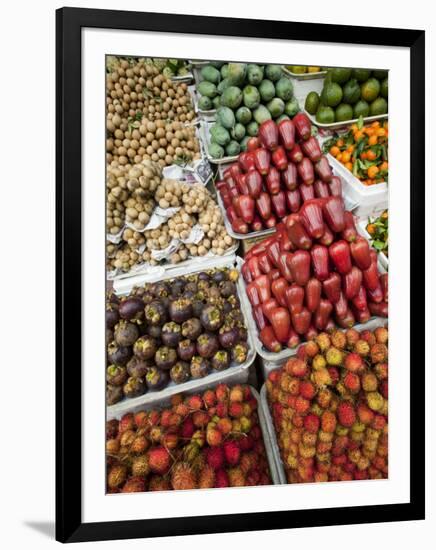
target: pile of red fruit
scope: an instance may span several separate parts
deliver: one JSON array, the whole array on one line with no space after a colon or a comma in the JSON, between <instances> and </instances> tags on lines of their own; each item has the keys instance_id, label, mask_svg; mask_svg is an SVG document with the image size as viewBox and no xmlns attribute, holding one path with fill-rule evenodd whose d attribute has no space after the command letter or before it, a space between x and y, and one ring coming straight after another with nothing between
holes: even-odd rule
<instances>
[{"instance_id":1,"label":"pile of red fruit","mask_svg":"<svg viewBox=\"0 0 436 550\"><path fill-rule=\"evenodd\" d=\"M279 124L269 119L260 125L258 136L250 139L247 145L247 150L239 155L238 161L226 169L223 180L216 183L230 223L234 232L244 234L274 227L285 215L298 212L304 202L311 199L342 195L341 180L333 174L327 159L322 153L318 140L311 133L311 123L305 114L299 113L291 120L283 120Z\"/></svg>"},{"instance_id":2,"label":"pile of red fruit","mask_svg":"<svg viewBox=\"0 0 436 550\"><path fill-rule=\"evenodd\" d=\"M365 323L373 316L388 317L388 275L379 273L376 251L370 248L368 241L357 234L353 214L345 210L342 198L334 197L307 200L298 212L290 215L284 221L277 225L275 234L252 247L247 254L241 270L246 284L246 292L250 301L262 344L271 352L278 352L284 347L295 348L301 340L311 340L319 331L335 329L336 325L348 329L357 322Z\"/></svg>"},{"instance_id":3,"label":"pile of red fruit","mask_svg":"<svg viewBox=\"0 0 436 550\"><path fill-rule=\"evenodd\" d=\"M335 330L331 335L322 332L313 340L300 347L295 358L289 359L282 368L271 372L266 383L270 407L288 483L374 479L387 478L388 471L388 328L380 327L371 332L367 330L360 333L353 328L346 331Z\"/></svg>"},{"instance_id":4,"label":"pile of red fruit","mask_svg":"<svg viewBox=\"0 0 436 550\"><path fill-rule=\"evenodd\" d=\"M171 397L171 407L161 410L156 409L125 414L121 419L108 421L106 429L107 489L109 493L150 491L266 485L271 483L262 435L257 412L258 403L249 386L241 385L231 387L220 383L215 389L209 389L201 395L197 394L184 397L180 394Z\"/></svg>"}]
</instances>

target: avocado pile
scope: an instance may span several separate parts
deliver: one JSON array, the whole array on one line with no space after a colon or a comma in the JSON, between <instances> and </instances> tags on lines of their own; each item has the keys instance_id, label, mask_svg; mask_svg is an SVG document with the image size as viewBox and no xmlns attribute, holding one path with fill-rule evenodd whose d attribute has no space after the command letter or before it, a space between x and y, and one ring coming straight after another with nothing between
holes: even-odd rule
<instances>
[{"instance_id":1,"label":"avocado pile","mask_svg":"<svg viewBox=\"0 0 436 550\"><path fill-rule=\"evenodd\" d=\"M200 96L198 104L200 110L205 111L216 109L216 123L210 128L210 141L209 152L212 157L217 159L226 156L235 156L245 149L249 138L257 135L259 126L264 120L272 119L279 121L284 118L292 118L299 110L298 104L293 95L293 86L291 80L284 76L280 65L264 65L234 63L212 62L201 69L201 79L197 89Z\"/></svg>"},{"instance_id":2,"label":"avocado pile","mask_svg":"<svg viewBox=\"0 0 436 550\"><path fill-rule=\"evenodd\" d=\"M373 70L357 68L353 69L343 68L331 68L327 73L321 95L314 91L310 92L306 97L305 108L308 113L316 117L317 122L324 124L347 121L363 117L387 114L388 110L388 70Z\"/></svg>"}]
</instances>

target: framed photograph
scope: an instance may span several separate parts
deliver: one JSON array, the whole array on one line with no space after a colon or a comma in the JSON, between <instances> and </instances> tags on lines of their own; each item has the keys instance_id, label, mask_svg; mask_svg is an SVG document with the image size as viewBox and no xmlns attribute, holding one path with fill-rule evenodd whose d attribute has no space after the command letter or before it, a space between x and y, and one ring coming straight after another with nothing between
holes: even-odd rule
<instances>
[{"instance_id":1,"label":"framed photograph","mask_svg":"<svg viewBox=\"0 0 436 550\"><path fill-rule=\"evenodd\" d=\"M71 542L424 519L424 252L424 31L115 11L64 8L57 11L57 541Z\"/></svg>"}]
</instances>

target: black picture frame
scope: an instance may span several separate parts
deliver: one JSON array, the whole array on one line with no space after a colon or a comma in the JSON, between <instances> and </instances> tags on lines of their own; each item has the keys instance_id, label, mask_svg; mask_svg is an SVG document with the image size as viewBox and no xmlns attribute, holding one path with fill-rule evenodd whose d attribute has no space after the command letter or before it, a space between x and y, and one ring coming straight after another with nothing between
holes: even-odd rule
<instances>
[{"instance_id":1,"label":"black picture frame","mask_svg":"<svg viewBox=\"0 0 436 550\"><path fill-rule=\"evenodd\" d=\"M335 508L226 515L88 523L82 523L81 486L82 482L80 430L81 422L80 402L81 388L80 365L81 335L81 197L81 29L85 27L266 38L406 47L410 49L411 71L410 87L411 97L410 143L411 283L411 319L419 319L419 324L411 322L410 343L413 354L413 367L424 365L425 243L424 185L425 179L424 149L425 131L425 31L272 21L89 9L63 8L56 11L56 103L57 115L56 166L57 194L56 203L57 259L56 285L57 311L56 315L57 363L56 398L56 540L63 542L73 542L260 530L318 526L417 520L425 518L424 398L422 390L424 373L423 368L411 368L410 377L411 418L410 461L410 499L409 503Z\"/></svg>"}]
</instances>

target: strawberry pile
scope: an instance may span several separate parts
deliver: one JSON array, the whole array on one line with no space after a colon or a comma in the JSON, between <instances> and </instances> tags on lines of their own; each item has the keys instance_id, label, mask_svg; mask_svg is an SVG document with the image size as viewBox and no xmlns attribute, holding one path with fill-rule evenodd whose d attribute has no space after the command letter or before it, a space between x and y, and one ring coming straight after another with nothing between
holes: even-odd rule
<instances>
[{"instance_id":1,"label":"strawberry pile","mask_svg":"<svg viewBox=\"0 0 436 550\"><path fill-rule=\"evenodd\" d=\"M346 331L335 330L330 336L324 332L311 341L300 347L295 358L289 359L281 368L270 373L266 385L278 443L288 483L374 479L388 478L388 328L380 327L371 332L367 330L360 333L353 328Z\"/></svg>"},{"instance_id":2,"label":"strawberry pile","mask_svg":"<svg viewBox=\"0 0 436 550\"><path fill-rule=\"evenodd\" d=\"M228 386L220 383L216 388L207 390L201 395L197 394L184 397L180 393L171 398L171 407L161 410L156 409L125 414L120 420L113 419L106 423L107 489L108 493L193 489L202 488L267 485L271 483L257 410L258 404L249 387L245 385Z\"/></svg>"},{"instance_id":3,"label":"strawberry pile","mask_svg":"<svg viewBox=\"0 0 436 550\"><path fill-rule=\"evenodd\" d=\"M252 247L247 254L241 270L246 284L246 291L259 332L259 338L267 351L278 352L284 347L294 348L303 340L310 340L320 331L331 331L338 325L343 328L352 327L356 322L365 323L373 316L388 317L388 275L379 273L376 253L365 238L358 236L352 213L345 210L342 197L333 196L307 200L298 212L290 215L277 225L275 234Z\"/></svg>"},{"instance_id":4,"label":"strawberry pile","mask_svg":"<svg viewBox=\"0 0 436 550\"><path fill-rule=\"evenodd\" d=\"M279 124L269 119L260 125L258 136L250 139L247 145L247 150L239 155L238 161L226 169L223 180L216 183L232 229L237 233L244 234L274 227L285 215L298 212L304 202L311 199L342 195L341 180L333 174L327 159L322 153L318 140L311 133L311 123L305 114L299 113L291 120L282 120Z\"/></svg>"}]
</instances>

